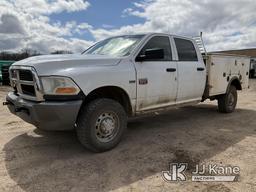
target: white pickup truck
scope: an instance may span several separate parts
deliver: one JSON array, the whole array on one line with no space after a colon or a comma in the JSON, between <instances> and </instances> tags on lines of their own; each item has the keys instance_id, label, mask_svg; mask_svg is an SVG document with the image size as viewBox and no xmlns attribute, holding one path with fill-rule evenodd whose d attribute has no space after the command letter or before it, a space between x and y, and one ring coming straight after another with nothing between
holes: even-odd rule
<instances>
[{"instance_id":1,"label":"white pickup truck","mask_svg":"<svg viewBox=\"0 0 256 192\"><path fill-rule=\"evenodd\" d=\"M88 149L97 152L109 150L118 144L127 126L127 118L130 117L153 112L167 110L174 106L197 104L207 99L218 100L218 107L220 112L229 113L234 111L237 103L237 90L248 89L248 82L250 58L241 56L210 54L202 56L200 49L194 39L167 34L151 33L150 34L130 35L112 37L95 44L80 55L65 55L39 56L30 58L14 63L10 69L10 80L14 91L7 94L5 105L7 105L10 111L40 129L47 130L62 130L75 129L79 140Z\"/></svg>"}]
</instances>

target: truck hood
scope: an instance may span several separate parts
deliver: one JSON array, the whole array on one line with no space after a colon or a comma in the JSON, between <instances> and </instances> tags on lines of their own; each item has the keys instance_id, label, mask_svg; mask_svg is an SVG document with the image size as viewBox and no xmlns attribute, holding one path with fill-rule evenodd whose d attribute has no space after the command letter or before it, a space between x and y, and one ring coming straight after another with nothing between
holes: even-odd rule
<instances>
[{"instance_id":1,"label":"truck hood","mask_svg":"<svg viewBox=\"0 0 256 192\"><path fill-rule=\"evenodd\" d=\"M34 67L39 75L58 75L58 72L69 71L76 68L92 67L96 67L113 65L117 65L121 60L121 58L119 58L103 55L94 55L74 54L62 54L58 55L48 55L31 57L14 63L13 66L30 66Z\"/></svg>"}]
</instances>

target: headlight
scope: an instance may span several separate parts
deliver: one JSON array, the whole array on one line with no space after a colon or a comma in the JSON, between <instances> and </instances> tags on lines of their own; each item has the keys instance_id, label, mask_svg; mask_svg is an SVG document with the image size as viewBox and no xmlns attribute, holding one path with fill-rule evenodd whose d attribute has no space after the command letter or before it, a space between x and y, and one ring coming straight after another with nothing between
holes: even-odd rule
<instances>
[{"instance_id":1,"label":"headlight","mask_svg":"<svg viewBox=\"0 0 256 192\"><path fill-rule=\"evenodd\" d=\"M77 95L80 91L79 87L73 82L73 80L67 77L50 76L48 77L42 77L40 78L42 83L43 89L45 95Z\"/></svg>"}]
</instances>

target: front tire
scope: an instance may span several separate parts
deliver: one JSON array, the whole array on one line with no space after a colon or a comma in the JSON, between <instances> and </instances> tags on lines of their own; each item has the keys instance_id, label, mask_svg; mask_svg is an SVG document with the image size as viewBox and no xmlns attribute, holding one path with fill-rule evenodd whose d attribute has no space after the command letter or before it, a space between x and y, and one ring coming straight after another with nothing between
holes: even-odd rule
<instances>
[{"instance_id":1,"label":"front tire","mask_svg":"<svg viewBox=\"0 0 256 192\"><path fill-rule=\"evenodd\" d=\"M78 138L82 145L91 151L96 152L103 152L111 149L115 147L120 141L126 129L127 125L127 116L125 111L123 107L117 102L111 99L102 98L104 99L97 99L82 107L78 117L77 123L77 127L76 129Z\"/></svg>"},{"instance_id":2,"label":"front tire","mask_svg":"<svg viewBox=\"0 0 256 192\"><path fill-rule=\"evenodd\" d=\"M231 85L229 88L229 89L226 94L222 95L218 98L218 106L219 112L226 113L231 113L235 110L237 103L237 90L235 86Z\"/></svg>"}]
</instances>

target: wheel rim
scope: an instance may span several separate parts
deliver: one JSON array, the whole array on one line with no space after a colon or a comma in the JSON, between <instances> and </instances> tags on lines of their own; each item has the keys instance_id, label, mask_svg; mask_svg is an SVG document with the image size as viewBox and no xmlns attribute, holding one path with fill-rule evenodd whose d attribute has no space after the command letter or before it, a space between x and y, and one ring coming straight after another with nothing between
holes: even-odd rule
<instances>
[{"instance_id":1,"label":"wheel rim","mask_svg":"<svg viewBox=\"0 0 256 192\"><path fill-rule=\"evenodd\" d=\"M117 115L113 112L103 112L105 113L100 114L97 119L95 124L96 132L96 136L99 141L104 142L108 142L114 139L118 132L119 126L119 120Z\"/></svg>"},{"instance_id":2,"label":"wheel rim","mask_svg":"<svg viewBox=\"0 0 256 192\"><path fill-rule=\"evenodd\" d=\"M228 105L229 107L233 107L235 103L235 97L231 92L228 96Z\"/></svg>"}]
</instances>

